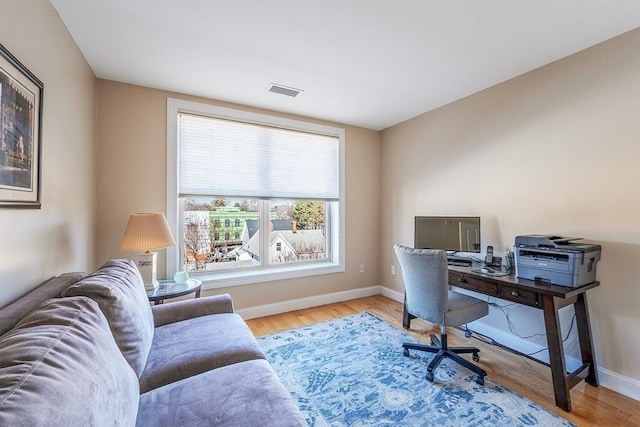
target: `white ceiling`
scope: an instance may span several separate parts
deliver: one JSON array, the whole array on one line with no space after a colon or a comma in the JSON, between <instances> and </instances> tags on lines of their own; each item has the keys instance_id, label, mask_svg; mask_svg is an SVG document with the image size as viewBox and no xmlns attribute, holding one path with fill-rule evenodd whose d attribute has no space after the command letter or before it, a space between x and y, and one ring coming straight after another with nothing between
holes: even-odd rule
<instances>
[{"instance_id":1,"label":"white ceiling","mask_svg":"<svg viewBox=\"0 0 640 427\"><path fill-rule=\"evenodd\" d=\"M359 126L376 130L383 129L589 47L640 26L640 0L180 0L50 0L64 22L97 77ZM267 92L271 82L303 90L302 94L294 98Z\"/></svg>"}]
</instances>

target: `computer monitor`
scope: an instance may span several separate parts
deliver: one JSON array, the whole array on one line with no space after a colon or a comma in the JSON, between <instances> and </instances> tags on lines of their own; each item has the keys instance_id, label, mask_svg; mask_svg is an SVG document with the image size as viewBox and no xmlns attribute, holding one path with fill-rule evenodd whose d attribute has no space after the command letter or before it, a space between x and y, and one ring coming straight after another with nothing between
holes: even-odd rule
<instances>
[{"instance_id":1,"label":"computer monitor","mask_svg":"<svg viewBox=\"0 0 640 427\"><path fill-rule=\"evenodd\" d=\"M477 253L481 253L480 226L480 217L464 216L415 216L415 222L414 247L421 249L440 249L448 251Z\"/></svg>"}]
</instances>

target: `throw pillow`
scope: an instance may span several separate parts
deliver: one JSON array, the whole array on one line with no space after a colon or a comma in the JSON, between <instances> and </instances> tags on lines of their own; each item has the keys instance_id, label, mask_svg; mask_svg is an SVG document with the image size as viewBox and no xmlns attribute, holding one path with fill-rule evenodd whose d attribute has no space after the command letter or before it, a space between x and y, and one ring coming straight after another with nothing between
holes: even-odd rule
<instances>
[{"instance_id":1,"label":"throw pillow","mask_svg":"<svg viewBox=\"0 0 640 427\"><path fill-rule=\"evenodd\" d=\"M137 417L139 392L138 379L116 345L106 320L95 302L83 297L47 299L12 329L0 338L0 426L101 426L134 425Z\"/></svg>"},{"instance_id":2,"label":"throw pillow","mask_svg":"<svg viewBox=\"0 0 640 427\"><path fill-rule=\"evenodd\" d=\"M142 278L134 262L127 259L116 259L106 263L95 272L74 284L62 293L62 297L75 296L86 296L96 301L107 319L115 340L123 354L136 373L140 377L144 369L153 338L154 324L152 312L146 294Z\"/></svg>"}]
</instances>

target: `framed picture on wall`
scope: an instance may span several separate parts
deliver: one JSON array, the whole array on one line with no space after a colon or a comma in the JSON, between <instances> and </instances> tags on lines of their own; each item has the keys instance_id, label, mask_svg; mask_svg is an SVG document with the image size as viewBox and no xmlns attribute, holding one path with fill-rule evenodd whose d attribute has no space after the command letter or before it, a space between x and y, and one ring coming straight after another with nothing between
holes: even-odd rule
<instances>
[{"instance_id":1,"label":"framed picture on wall","mask_svg":"<svg viewBox=\"0 0 640 427\"><path fill-rule=\"evenodd\" d=\"M39 209L41 205L41 185L42 121L43 83L10 53L4 46L0 44L0 208L28 208Z\"/></svg>"}]
</instances>

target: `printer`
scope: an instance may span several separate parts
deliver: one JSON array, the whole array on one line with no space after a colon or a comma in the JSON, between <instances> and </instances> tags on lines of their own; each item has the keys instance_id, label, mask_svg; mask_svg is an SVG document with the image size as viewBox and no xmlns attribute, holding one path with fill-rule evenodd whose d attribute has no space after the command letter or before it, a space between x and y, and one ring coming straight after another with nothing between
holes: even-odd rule
<instances>
[{"instance_id":1,"label":"printer","mask_svg":"<svg viewBox=\"0 0 640 427\"><path fill-rule=\"evenodd\" d=\"M584 244L574 243L578 238L534 234L530 235L516 236L514 250L515 257L516 277L545 282L557 285L572 287L577 287L596 281L596 266L601 257L601 246L596 244Z\"/></svg>"}]
</instances>

